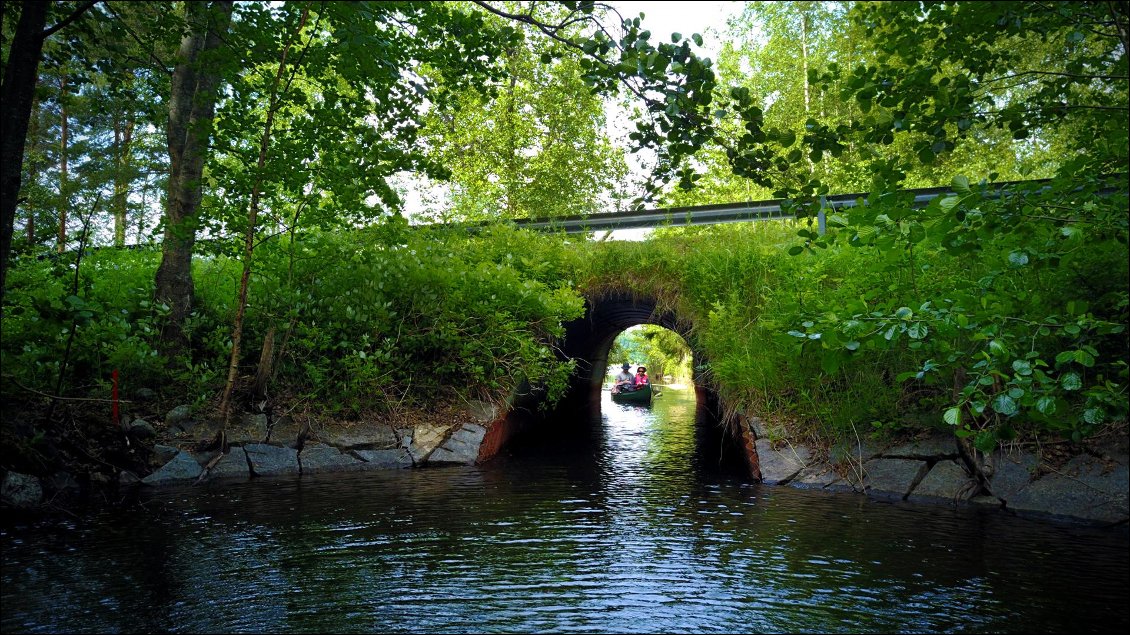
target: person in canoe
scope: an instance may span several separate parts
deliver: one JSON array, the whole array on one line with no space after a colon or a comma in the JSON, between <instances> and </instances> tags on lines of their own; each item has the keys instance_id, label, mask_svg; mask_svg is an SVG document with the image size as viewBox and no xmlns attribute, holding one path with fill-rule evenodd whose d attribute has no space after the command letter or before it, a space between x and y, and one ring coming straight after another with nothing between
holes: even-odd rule
<instances>
[{"instance_id":1,"label":"person in canoe","mask_svg":"<svg viewBox=\"0 0 1130 635\"><path fill-rule=\"evenodd\" d=\"M615 376L612 391L613 393L628 392L635 389L635 379L630 372L630 363L624 362L620 373Z\"/></svg>"},{"instance_id":2,"label":"person in canoe","mask_svg":"<svg viewBox=\"0 0 1130 635\"><path fill-rule=\"evenodd\" d=\"M634 385L636 389L641 388L649 383L649 380L646 367L640 365L634 378Z\"/></svg>"}]
</instances>

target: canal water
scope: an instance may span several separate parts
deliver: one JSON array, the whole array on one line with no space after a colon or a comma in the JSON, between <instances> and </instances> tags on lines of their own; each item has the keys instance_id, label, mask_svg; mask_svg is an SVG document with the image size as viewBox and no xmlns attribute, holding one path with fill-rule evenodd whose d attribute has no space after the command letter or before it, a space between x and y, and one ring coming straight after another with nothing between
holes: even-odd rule
<instances>
[{"instance_id":1,"label":"canal water","mask_svg":"<svg viewBox=\"0 0 1130 635\"><path fill-rule=\"evenodd\" d=\"M66 521L2 521L2 632L613 632L974 632L1047 633L1124 632L1128 624L1128 529L1098 529L1018 519L1000 512L874 502L858 496L754 485L729 463L714 436L703 434L692 391L668 390L651 408L613 404L605 392L601 415L560 427L571 433L525 444L485 466L392 471L284 479L156 492L129 513L108 510Z\"/></svg>"}]
</instances>

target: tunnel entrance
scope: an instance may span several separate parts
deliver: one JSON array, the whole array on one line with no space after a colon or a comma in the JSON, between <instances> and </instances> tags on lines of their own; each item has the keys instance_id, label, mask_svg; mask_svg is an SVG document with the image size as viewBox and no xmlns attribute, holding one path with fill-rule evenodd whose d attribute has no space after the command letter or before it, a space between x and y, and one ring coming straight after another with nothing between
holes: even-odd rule
<instances>
[{"instance_id":1,"label":"tunnel entrance","mask_svg":"<svg viewBox=\"0 0 1130 635\"><path fill-rule=\"evenodd\" d=\"M599 409L601 392L611 365L619 366L623 362L637 362L642 360L610 359L609 355L617 337L622 333L640 325L652 325L664 328L676 334L686 343L694 360L691 379L700 402L707 405L716 404L716 398L703 381L699 370L706 362L690 335L692 324L682 319L672 311L659 309L655 300L624 294L612 294L587 302L585 316L567 324L561 355L576 362L567 398L563 401L563 405L574 408Z\"/></svg>"},{"instance_id":2,"label":"tunnel entrance","mask_svg":"<svg viewBox=\"0 0 1130 635\"><path fill-rule=\"evenodd\" d=\"M626 361L631 363L633 374L641 363L646 364L649 360L641 355L631 359L614 359L610 353L633 355L614 347L618 335L644 326L661 327L684 342L691 358L689 390L679 390L679 398L686 399L691 395L698 415L693 418L696 438L715 458L727 457L727 463L737 456L745 464L740 444L721 421L721 404L715 391L707 384L704 372L707 362L691 335L692 324L672 311L659 308L655 299L627 294L608 294L587 301L584 316L565 325L565 336L560 348L561 357L574 360L574 369L566 395L553 408L545 408L538 390L530 390L516 400L510 416L520 448L528 442L541 446L548 439L568 444L602 435L600 428L602 408L613 407L606 384L613 378L608 371ZM649 372L653 382L662 378Z\"/></svg>"}]
</instances>

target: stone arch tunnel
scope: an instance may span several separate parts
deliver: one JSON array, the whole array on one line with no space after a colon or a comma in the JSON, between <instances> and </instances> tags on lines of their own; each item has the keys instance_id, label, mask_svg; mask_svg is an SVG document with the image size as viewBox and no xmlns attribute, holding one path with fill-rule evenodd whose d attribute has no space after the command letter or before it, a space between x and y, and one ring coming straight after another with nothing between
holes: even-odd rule
<instances>
[{"instance_id":1,"label":"stone arch tunnel","mask_svg":"<svg viewBox=\"0 0 1130 635\"><path fill-rule=\"evenodd\" d=\"M732 427L721 422L722 409L718 396L705 380L700 368L706 361L691 334L693 323L672 311L660 308L655 298L635 296L627 293L613 293L587 298L585 312L582 317L565 325L565 335L560 348L561 357L575 361L575 368L567 392L554 409L547 411L540 407L545 395L543 391L526 389L519 391L501 425L494 427L484 440L479 457L481 461L493 456L513 439L531 434L536 438L554 437L563 434L572 439L583 433L576 428L594 421L601 407L603 383L608 366L608 355L616 337L627 328L641 324L654 324L668 329L680 335L690 348L695 365L692 377L699 414L696 418L696 437L704 448L724 448L728 459L747 463L750 450L743 439L735 437ZM552 420L555 426L525 425L540 420Z\"/></svg>"},{"instance_id":2,"label":"stone arch tunnel","mask_svg":"<svg viewBox=\"0 0 1130 635\"><path fill-rule=\"evenodd\" d=\"M670 311L658 311L655 298L637 297L621 293L586 300L586 313L579 319L567 323L562 352L566 357L576 360L576 368L570 390L570 398L575 401L599 400L599 395L609 361L607 357L616 337L627 328L641 324L654 324L668 329L680 335L691 348L696 367L701 363L701 352L697 350L690 335L690 323ZM702 390L696 371L695 381L696 392Z\"/></svg>"},{"instance_id":3,"label":"stone arch tunnel","mask_svg":"<svg viewBox=\"0 0 1130 635\"><path fill-rule=\"evenodd\" d=\"M656 298L635 296L627 293L613 293L587 299L584 316L565 325L565 335L559 351L563 358L576 360L567 396L562 400L561 408L590 412L599 408L602 386L608 365L608 355L616 337L627 328L641 324L654 324L668 329L680 335L691 349L695 365L693 379L698 402L711 408L717 408L717 397L701 378L699 368L705 359L690 335L692 323L669 310L660 310ZM540 398L536 391L518 404L520 410L533 410Z\"/></svg>"}]
</instances>

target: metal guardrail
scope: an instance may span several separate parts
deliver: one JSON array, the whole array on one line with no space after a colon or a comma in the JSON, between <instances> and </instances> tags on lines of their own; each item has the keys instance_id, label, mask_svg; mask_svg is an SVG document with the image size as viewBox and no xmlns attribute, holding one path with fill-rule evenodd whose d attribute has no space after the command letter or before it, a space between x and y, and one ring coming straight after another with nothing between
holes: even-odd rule
<instances>
[{"instance_id":1,"label":"metal guardrail","mask_svg":"<svg viewBox=\"0 0 1130 635\"><path fill-rule=\"evenodd\" d=\"M771 220L791 219L796 217L792 211L787 211L789 199L773 199L769 200L618 212L547 219L521 219L512 221L516 226L529 229L570 233L666 226L683 226ZM852 207L865 202L870 193L854 193L820 197L820 208L816 215L820 234L825 233L825 212ZM950 186L901 190L915 195L912 204L915 208L925 207L933 199L954 192ZM1046 179L1000 183L988 185L993 191L990 196L1000 196L1003 191L1009 188L1047 183Z\"/></svg>"}]
</instances>

